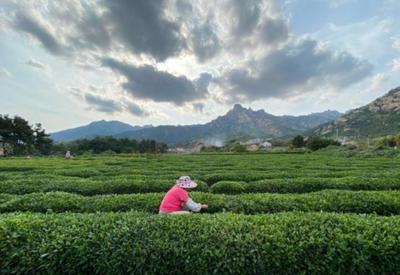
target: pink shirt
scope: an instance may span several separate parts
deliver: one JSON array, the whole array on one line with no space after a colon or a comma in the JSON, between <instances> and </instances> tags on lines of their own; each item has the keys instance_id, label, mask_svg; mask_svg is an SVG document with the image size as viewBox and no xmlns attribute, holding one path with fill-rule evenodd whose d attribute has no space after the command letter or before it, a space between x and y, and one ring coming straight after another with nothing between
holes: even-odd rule
<instances>
[{"instance_id":1,"label":"pink shirt","mask_svg":"<svg viewBox=\"0 0 400 275\"><path fill-rule=\"evenodd\" d=\"M175 185L165 194L160 206L160 211L164 212L168 212L181 211L182 209L182 204L186 202L189 198L189 196L188 192L184 189Z\"/></svg>"}]
</instances>

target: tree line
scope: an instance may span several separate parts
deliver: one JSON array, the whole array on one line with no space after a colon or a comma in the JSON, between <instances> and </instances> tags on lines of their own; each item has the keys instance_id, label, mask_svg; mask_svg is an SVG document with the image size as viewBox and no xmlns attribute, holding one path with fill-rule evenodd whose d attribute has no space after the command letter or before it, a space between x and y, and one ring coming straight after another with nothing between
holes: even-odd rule
<instances>
[{"instance_id":1,"label":"tree line","mask_svg":"<svg viewBox=\"0 0 400 275\"><path fill-rule=\"evenodd\" d=\"M91 153L95 154L106 153L104 152L111 153L162 153L166 152L168 148L166 144L157 142L154 140L148 140L146 139L138 141L133 139L123 138L115 138L111 136L102 136L100 137L96 137L92 139L81 139L77 140L67 143L58 143L54 144L54 151L59 153L64 152L68 150L75 154Z\"/></svg>"},{"instance_id":2,"label":"tree line","mask_svg":"<svg viewBox=\"0 0 400 275\"><path fill-rule=\"evenodd\" d=\"M0 148L5 156L10 155L38 154L49 155L51 152L53 142L39 123L31 126L28 121L19 116L15 116L12 118L7 115L0 115Z\"/></svg>"},{"instance_id":3,"label":"tree line","mask_svg":"<svg viewBox=\"0 0 400 275\"><path fill-rule=\"evenodd\" d=\"M311 150L314 151L333 145L340 146L339 142L333 139L319 136L311 136L306 139L301 135L297 135L292 139L291 144L293 148L301 148L306 147Z\"/></svg>"},{"instance_id":4,"label":"tree line","mask_svg":"<svg viewBox=\"0 0 400 275\"><path fill-rule=\"evenodd\" d=\"M91 139L81 139L66 143L61 143L55 142L51 139L49 134L46 133L41 124L30 125L28 121L18 116L10 117L7 115L0 115L0 150L4 156L37 155L42 155L63 154L67 151L71 151L74 154L92 153L97 154L106 152L121 153L162 153L166 152L168 148L166 144L157 142L154 140L136 140L125 138L118 139L110 136L106 137L98 137Z\"/></svg>"}]
</instances>

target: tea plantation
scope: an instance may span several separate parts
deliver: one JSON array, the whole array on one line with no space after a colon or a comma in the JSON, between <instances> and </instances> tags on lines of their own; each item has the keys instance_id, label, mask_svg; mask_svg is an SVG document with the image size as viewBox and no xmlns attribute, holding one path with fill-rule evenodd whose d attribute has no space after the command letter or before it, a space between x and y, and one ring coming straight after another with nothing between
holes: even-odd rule
<instances>
[{"instance_id":1,"label":"tea plantation","mask_svg":"<svg viewBox=\"0 0 400 275\"><path fill-rule=\"evenodd\" d=\"M128 273L143 274L333 274L400 274L400 159L396 157L345 157L311 154L201 154L179 155L153 155L82 156L69 161L57 157L26 159L20 158L0 159L0 274L57 274L64 273L119 274ZM199 184L198 188L190 193L194 200L208 204L209 208L201 213L184 216L162 215L157 214L162 197L178 177L187 174Z\"/></svg>"}]
</instances>

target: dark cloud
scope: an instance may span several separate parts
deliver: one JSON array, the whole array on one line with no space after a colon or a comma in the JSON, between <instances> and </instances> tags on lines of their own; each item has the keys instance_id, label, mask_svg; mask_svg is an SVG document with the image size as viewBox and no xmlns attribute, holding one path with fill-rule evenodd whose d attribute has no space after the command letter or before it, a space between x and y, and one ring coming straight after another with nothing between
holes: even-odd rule
<instances>
[{"instance_id":1,"label":"dark cloud","mask_svg":"<svg viewBox=\"0 0 400 275\"><path fill-rule=\"evenodd\" d=\"M127 109L132 115L140 117L145 117L149 115L149 113L138 105L134 103L130 102L129 104L128 102L126 107Z\"/></svg>"},{"instance_id":2,"label":"dark cloud","mask_svg":"<svg viewBox=\"0 0 400 275\"><path fill-rule=\"evenodd\" d=\"M205 95L209 94L208 93L208 87L210 83L212 80L212 75L208 73L201 73L199 77L194 82L195 87L198 93Z\"/></svg>"},{"instance_id":3,"label":"dark cloud","mask_svg":"<svg viewBox=\"0 0 400 275\"><path fill-rule=\"evenodd\" d=\"M275 50L267 55L261 60L255 62L254 70L242 69L235 69L226 74L221 80L222 85L228 97L233 101L240 97L250 100L254 100L273 97L280 98L290 97L294 92L306 92L310 90L328 85L341 89L359 81L368 75L372 70L372 65L366 61L358 59L345 52L339 53L334 53L326 49L322 49L315 40L306 39L294 44L290 44L279 50Z\"/></svg>"},{"instance_id":4,"label":"dark cloud","mask_svg":"<svg viewBox=\"0 0 400 275\"><path fill-rule=\"evenodd\" d=\"M166 72L159 71L151 65L135 66L109 58L102 60L103 65L125 76L127 80L126 82L122 84L123 88L137 98L147 99L159 102L170 102L175 104L179 104L203 98L208 95L208 85L211 79L211 75L205 73L200 75L199 79L192 81L184 76L175 76Z\"/></svg>"},{"instance_id":5,"label":"dark cloud","mask_svg":"<svg viewBox=\"0 0 400 275\"><path fill-rule=\"evenodd\" d=\"M164 14L168 3L164 0L137 0L133 1L127 0L100 0L96 2L79 1L80 3L63 2L58 4L51 3L46 7L47 13L39 13L21 12L29 9L23 4L16 4L17 11L13 20L15 29L28 33L38 39L49 52L56 55L69 55L80 54L82 50L94 50L107 51L113 49L124 49L125 52L130 51L135 54L146 54L153 57L158 61L163 61L171 56L178 55L180 51L186 48L186 43L180 31L180 24L169 20ZM53 25L57 33L52 33L47 24Z\"/></svg>"},{"instance_id":6,"label":"dark cloud","mask_svg":"<svg viewBox=\"0 0 400 275\"><path fill-rule=\"evenodd\" d=\"M281 18L277 18L275 19L267 17L268 18L265 18L261 26L260 27L260 37L262 41L267 43L270 44L277 44L281 42L283 42L287 40L289 36L289 30L288 23L284 20Z\"/></svg>"},{"instance_id":7,"label":"dark cloud","mask_svg":"<svg viewBox=\"0 0 400 275\"><path fill-rule=\"evenodd\" d=\"M76 24L77 33L73 34L70 38L72 46L77 49L86 48L90 49L94 48L109 49L111 44L111 38L105 22L104 18L91 9L87 8L85 11L84 15L80 17Z\"/></svg>"},{"instance_id":8,"label":"dark cloud","mask_svg":"<svg viewBox=\"0 0 400 275\"><path fill-rule=\"evenodd\" d=\"M257 25L259 21L261 12L260 7L260 0L233 0L227 2L226 5L230 14L228 15L232 23L231 26L231 31L234 35L241 36L246 36L251 34Z\"/></svg>"},{"instance_id":9,"label":"dark cloud","mask_svg":"<svg viewBox=\"0 0 400 275\"><path fill-rule=\"evenodd\" d=\"M61 44L48 28L39 22L33 15L26 12L17 12L16 17L14 23L16 28L27 33L28 33L38 39L47 50L56 55L64 54L63 48Z\"/></svg>"},{"instance_id":10,"label":"dark cloud","mask_svg":"<svg viewBox=\"0 0 400 275\"><path fill-rule=\"evenodd\" d=\"M197 58L199 62L203 62L215 56L219 52L220 48L220 43L218 37L212 28L211 24L208 22L201 26L194 29L192 33L192 37L193 51Z\"/></svg>"},{"instance_id":11,"label":"dark cloud","mask_svg":"<svg viewBox=\"0 0 400 275\"><path fill-rule=\"evenodd\" d=\"M34 67L39 69L46 70L46 65L40 62L33 59L30 59L26 62L25 63L26 65Z\"/></svg>"},{"instance_id":12,"label":"dark cloud","mask_svg":"<svg viewBox=\"0 0 400 275\"><path fill-rule=\"evenodd\" d=\"M110 99L106 99L99 96L88 93L84 94L84 99L91 107L100 112L109 113L113 113L122 111L122 107L121 104L116 101Z\"/></svg>"},{"instance_id":13,"label":"dark cloud","mask_svg":"<svg viewBox=\"0 0 400 275\"><path fill-rule=\"evenodd\" d=\"M114 27L113 31L118 34L125 43L129 47L136 53L142 53L152 55L157 61L162 61L171 56L177 55L184 47L184 43L180 33L180 26L175 22L170 21L166 19L164 12L166 2L162 0L137 0L133 1L129 0L104 0L105 5L108 9L107 16L111 23Z\"/></svg>"}]
</instances>

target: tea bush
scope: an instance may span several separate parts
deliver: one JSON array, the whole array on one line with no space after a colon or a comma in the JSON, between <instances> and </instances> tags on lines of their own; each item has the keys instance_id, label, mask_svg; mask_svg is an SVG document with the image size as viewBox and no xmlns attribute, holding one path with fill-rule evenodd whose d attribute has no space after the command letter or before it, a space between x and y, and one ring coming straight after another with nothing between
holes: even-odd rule
<instances>
[{"instance_id":1,"label":"tea bush","mask_svg":"<svg viewBox=\"0 0 400 275\"><path fill-rule=\"evenodd\" d=\"M5 274L124 274L128 273L143 274L331 274L397 274L400 269L400 217L379 217L371 215L328 214L318 213L285 213L270 215L256 215L250 216L235 214L197 215L182 216L166 215L152 215L130 212L131 213L73 214L9 214L0 216L0 270Z\"/></svg>"},{"instance_id":2,"label":"tea bush","mask_svg":"<svg viewBox=\"0 0 400 275\"><path fill-rule=\"evenodd\" d=\"M245 188L243 184L243 182L225 181L220 181L211 186L210 191L214 193L231 194L236 194L243 193L245 192Z\"/></svg>"},{"instance_id":3,"label":"tea bush","mask_svg":"<svg viewBox=\"0 0 400 275\"><path fill-rule=\"evenodd\" d=\"M144 155L81 156L68 161L58 157L25 159L19 158L0 158L0 213L0 266L0 274L57 274L61 273L98 274L236 274L398 274L400 269L400 164L398 157L353 154L345 157L337 154L234 154L228 154ZM198 214L179 216L157 214L162 197L181 175L188 175L198 183L197 192L189 192L195 201L209 204L209 208Z\"/></svg>"},{"instance_id":4,"label":"tea bush","mask_svg":"<svg viewBox=\"0 0 400 275\"><path fill-rule=\"evenodd\" d=\"M269 213L287 211L315 211L338 212L369 213L375 213L383 215L400 215L400 192L368 191L357 191L327 190L313 193L300 194L263 194L223 195L195 192L191 194L194 200L209 204L209 209L201 211L204 212L213 213L226 211L250 214ZM0 212L30 211L35 212L62 212L69 211L73 212L122 211L136 210L152 213L157 213L164 193L137 194L123 195L107 195L88 197L68 193L57 192L53 193L34 193L25 195L0 197Z\"/></svg>"}]
</instances>

